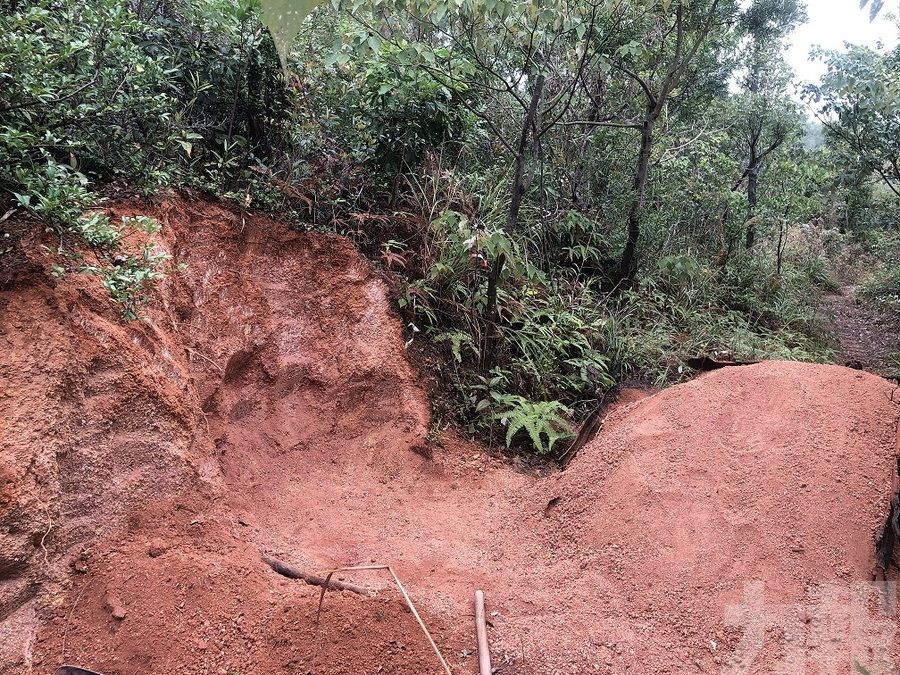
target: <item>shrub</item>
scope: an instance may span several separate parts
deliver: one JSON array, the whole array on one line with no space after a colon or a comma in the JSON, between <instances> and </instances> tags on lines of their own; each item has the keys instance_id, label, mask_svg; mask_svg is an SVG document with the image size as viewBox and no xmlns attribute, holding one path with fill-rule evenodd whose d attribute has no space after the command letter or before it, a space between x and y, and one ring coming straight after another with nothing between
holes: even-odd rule
<instances>
[{"instance_id":1,"label":"shrub","mask_svg":"<svg viewBox=\"0 0 900 675\"><path fill-rule=\"evenodd\" d=\"M60 247L69 255L84 244L96 253L96 264L68 267L100 274L112 298L122 305L125 317L134 318L144 289L159 275L161 257L149 250L133 256L121 252L122 227L112 226L104 215L92 209L99 204L91 185L119 180L151 190L159 185L185 182L228 193L254 156L268 154L284 135L277 133L289 116L281 72L269 36L258 19L258 4L252 0L233 3L214 0L131 5L113 0L40 0L0 13L0 91L5 92L0 108L0 188L13 195L18 206L43 220L60 238Z\"/></svg>"},{"instance_id":2,"label":"shrub","mask_svg":"<svg viewBox=\"0 0 900 675\"><path fill-rule=\"evenodd\" d=\"M900 266L893 265L885 268L871 276L858 290L861 297L893 311L900 311Z\"/></svg>"}]
</instances>

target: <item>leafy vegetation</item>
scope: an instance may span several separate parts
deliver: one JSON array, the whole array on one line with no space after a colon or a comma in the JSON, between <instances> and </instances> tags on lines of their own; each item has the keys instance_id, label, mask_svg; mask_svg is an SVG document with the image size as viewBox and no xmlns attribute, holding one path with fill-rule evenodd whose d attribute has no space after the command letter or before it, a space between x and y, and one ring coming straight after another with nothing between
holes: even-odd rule
<instances>
[{"instance_id":1,"label":"leafy vegetation","mask_svg":"<svg viewBox=\"0 0 900 675\"><path fill-rule=\"evenodd\" d=\"M289 0L168 0L161 3L58 0L8 0L0 4L0 215L14 209L44 224L63 262L54 272L97 274L127 319L134 319L167 261L153 245L157 224L133 219L114 224L101 208L106 192L188 187L236 200L242 207L275 211L298 226L339 232L397 275L397 296L413 348L425 350L446 387L437 404L474 434L551 455L607 389L629 378L665 385L688 376L687 359L699 355L827 361L834 356L817 318L818 298L835 287L834 274L858 250L881 263L864 293L890 307L900 292L894 257L900 180L900 50L857 48L820 54L828 73L804 89L806 109L792 95L792 74L783 59L785 42L806 17L802 3L792 0L609 0L525 2L510 0L335 0L322 6Z\"/></svg>"}]
</instances>

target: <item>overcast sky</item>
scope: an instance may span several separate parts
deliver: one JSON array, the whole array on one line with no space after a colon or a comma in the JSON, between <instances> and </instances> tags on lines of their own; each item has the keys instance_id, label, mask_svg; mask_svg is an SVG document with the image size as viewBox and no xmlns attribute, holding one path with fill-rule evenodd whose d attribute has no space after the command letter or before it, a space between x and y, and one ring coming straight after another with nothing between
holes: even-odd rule
<instances>
[{"instance_id":1,"label":"overcast sky","mask_svg":"<svg viewBox=\"0 0 900 675\"><path fill-rule=\"evenodd\" d=\"M844 42L874 46L879 39L889 46L897 45L898 35L896 25L889 17L889 13L896 13L899 3L895 0L887 0L879 17L875 22L870 22L868 8L860 10L858 0L807 0L809 21L797 29L790 39L792 44L787 54L787 60L797 74L797 80L816 82L824 71L822 63L808 61L809 51L816 45L835 50L843 47Z\"/></svg>"}]
</instances>

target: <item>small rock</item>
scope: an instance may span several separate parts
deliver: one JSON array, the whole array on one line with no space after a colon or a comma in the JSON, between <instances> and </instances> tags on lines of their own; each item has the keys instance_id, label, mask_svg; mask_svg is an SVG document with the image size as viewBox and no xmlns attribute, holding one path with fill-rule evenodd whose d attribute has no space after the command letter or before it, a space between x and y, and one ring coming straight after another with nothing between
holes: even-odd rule
<instances>
[{"instance_id":1,"label":"small rock","mask_svg":"<svg viewBox=\"0 0 900 675\"><path fill-rule=\"evenodd\" d=\"M127 613L124 604L116 594L110 591L107 591L104 597L104 605L107 610L109 610L113 618L120 621L124 619Z\"/></svg>"},{"instance_id":2,"label":"small rock","mask_svg":"<svg viewBox=\"0 0 900 675\"><path fill-rule=\"evenodd\" d=\"M151 540L148 550L149 557L156 558L169 550L170 546L166 541L158 537Z\"/></svg>"}]
</instances>

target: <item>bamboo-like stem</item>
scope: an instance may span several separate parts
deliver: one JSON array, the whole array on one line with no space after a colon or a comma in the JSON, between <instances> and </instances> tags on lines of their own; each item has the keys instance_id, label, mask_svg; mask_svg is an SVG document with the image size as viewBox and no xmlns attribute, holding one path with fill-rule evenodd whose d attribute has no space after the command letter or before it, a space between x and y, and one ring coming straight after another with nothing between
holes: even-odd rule
<instances>
[{"instance_id":1,"label":"bamboo-like stem","mask_svg":"<svg viewBox=\"0 0 900 675\"><path fill-rule=\"evenodd\" d=\"M490 651L487 633L485 610L484 593L480 590L475 590L475 619L479 669L480 675L492 675Z\"/></svg>"}]
</instances>

